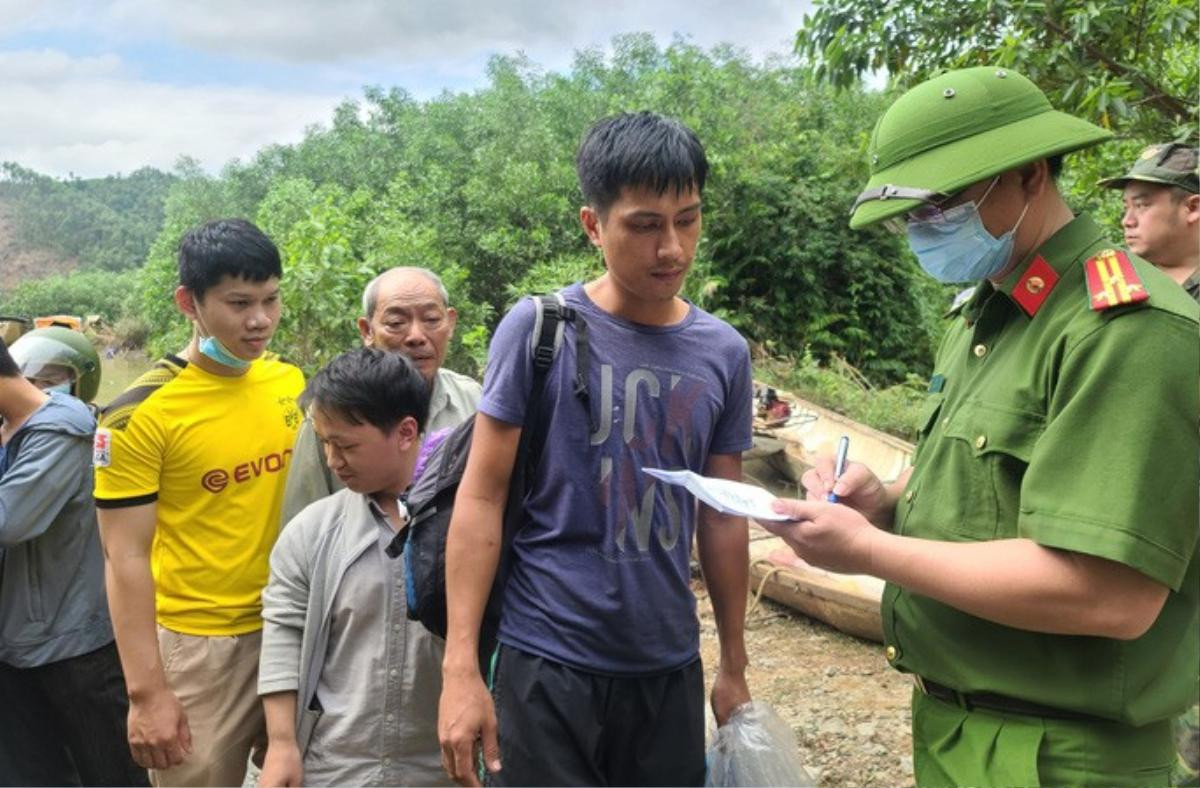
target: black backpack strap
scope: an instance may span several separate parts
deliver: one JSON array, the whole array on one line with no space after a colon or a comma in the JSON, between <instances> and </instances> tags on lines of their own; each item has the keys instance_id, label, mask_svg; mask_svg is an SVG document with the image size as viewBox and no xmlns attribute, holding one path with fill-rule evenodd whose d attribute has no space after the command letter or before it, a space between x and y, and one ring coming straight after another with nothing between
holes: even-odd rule
<instances>
[{"instance_id":1,"label":"black backpack strap","mask_svg":"<svg viewBox=\"0 0 1200 788\"><path fill-rule=\"evenodd\" d=\"M579 317L575 308L566 305L564 297L559 293L535 296L535 321L531 339L531 353L534 373L533 388L526 412L526 426L532 422L532 414L537 412L544 387L544 382L557 351L563 340L565 323L570 322L575 326L576 367L573 382L573 394L581 403L587 415L590 431L595 433L597 426L592 410L589 393L590 356L587 323Z\"/></svg>"}]
</instances>

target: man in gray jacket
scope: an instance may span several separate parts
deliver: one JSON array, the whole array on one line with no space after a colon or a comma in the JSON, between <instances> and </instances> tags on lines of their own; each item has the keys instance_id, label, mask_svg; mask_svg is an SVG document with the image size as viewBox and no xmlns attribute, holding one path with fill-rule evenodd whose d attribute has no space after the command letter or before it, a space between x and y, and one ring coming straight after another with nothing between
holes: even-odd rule
<instances>
[{"instance_id":1,"label":"man in gray jacket","mask_svg":"<svg viewBox=\"0 0 1200 788\"><path fill-rule=\"evenodd\" d=\"M29 356L39 368L23 370L0 339L0 669L0 785L148 785L146 772L134 764L126 739L127 699L105 597L102 556L92 496L92 441L96 423L89 407L74 396L55 390L48 393L24 378L23 372L39 380L62 380L72 393L95 392L100 362L88 343L58 342L52 332L49 337L26 335L37 351Z\"/></svg>"},{"instance_id":2,"label":"man in gray jacket","mask_svg":"<svg viewBox=\"0 0 1200 788\"><path fill-rule=\"evenodd\" d=\"M481 393L481 385L473 379L445 368L443 364L457 321L457 311L449 304L449 295L439 276L429 269L416 267L396 267L381 273L366 286L363 295L363 315L357 318L357 326L364 345L407 355L431 388L430 401L426 429L430 432L453 427L474 416ZM326 464L310 418L306 418L297 436L286 483L281 522L286 524L307 505L343 488L343 484Z\"/></svg>"},{"instance_id":3,"label":"man in gray jacket","mask_svg":"<svg viewBox=\"0 0 1200 788\"><path fill-rule=\"evenodd\" d=\"M263 698L269 741L259 786L332 785L447 785L436 730L436 707L441 688L442 641L406 616L404 561L389 559L384 550L408 520L401 498L415 476L429 402L427 382L405 355L364 347L338 356L310 381L305 396L316 435L324 446L329 467L348 488L311 504L285 527L270 556L270 579L263 593L263 632L258 689Z\"/></svg>"}]
</instances>

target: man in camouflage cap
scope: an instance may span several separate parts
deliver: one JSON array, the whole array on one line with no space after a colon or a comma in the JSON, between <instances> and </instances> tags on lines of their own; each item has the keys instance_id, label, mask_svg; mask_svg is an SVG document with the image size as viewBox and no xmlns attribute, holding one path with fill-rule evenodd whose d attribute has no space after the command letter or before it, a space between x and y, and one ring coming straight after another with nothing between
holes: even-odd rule
<instances>
[{"instance_id":1,"label":"man in camouflage cap","mask_svg":"<svg viewBox=\"0 0 1200 788\"><path fill-rule=\"evenodd\" d=\"M1101 181L1101 185L1123 190L1125 210L1122 221L1126 243L1131 250L1147 259L1184 287L1193 298L1200 301L1200 172L1197 148L1178 143L1166 143L1145 148L1127 174Z\"/></svg>"},{"instance_id":2,"label":"man in camouflage cap","mask_svg":"<svg viewBox=\"0 0 1200 788\"><path fill-rule=\"evenodd\" d=\"M913 467L887 487L864 466L852 462L837 480L828 458L803 477L808 499L775 504L790 520L771 526L807 561L837 571L871 573L888 581L882 608L887 660L916 679L913 701L914 771L919 785L1165 785L1174 757L1170 721L1191 703L1200 646L1200 510L1200 444L1194 427L1200 407L1200 307L1153 265L1104 241L1104 231L1086 216L1075 217L1055 185L1062 154L1108 139L1109 132L1054 110L1034 83L1009 70L982 67L946 73L909 90L879 119L870 144L872 175L852 209L852 228L897 219L923 269L943 282L975 282L973 292L955 305L934 366Z\"/></svg>"}]
</instances>

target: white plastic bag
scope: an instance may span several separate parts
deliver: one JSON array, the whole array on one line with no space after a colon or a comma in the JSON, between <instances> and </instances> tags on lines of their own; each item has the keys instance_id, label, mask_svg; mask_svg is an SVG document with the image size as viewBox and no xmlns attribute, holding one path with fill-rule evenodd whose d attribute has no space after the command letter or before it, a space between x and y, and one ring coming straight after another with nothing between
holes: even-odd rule
<instances>
[{"instance_id":1,"label":"white plastic bag","mask_svg":"<svg viewBox=\"0 0 1200 788\"><path fill-rule=\"evenodd\" d=\"M810 788L816 784L803 766L796 738L788 726L767 702L752 701L736 708L726 723L716 730L707 754L707 775L705 785L717 788L742 788L748 786L799 786Z\"/></svg>"}]
</instances>

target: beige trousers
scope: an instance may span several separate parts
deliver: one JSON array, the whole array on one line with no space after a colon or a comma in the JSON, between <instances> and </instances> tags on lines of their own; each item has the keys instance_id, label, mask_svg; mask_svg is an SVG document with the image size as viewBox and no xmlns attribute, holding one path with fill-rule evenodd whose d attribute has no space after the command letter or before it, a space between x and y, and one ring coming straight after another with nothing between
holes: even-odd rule
<instances>
[{"instance_id":1,"label":"beige trousers","mask_svg":"<svg viewBox=\"0 0 1200 788\"><path fill-rule=\"evenodd\" d=\"M178 698L186 713L192 737L192 751L180 765L167 769L150 771L151 782L156 786L242 786L252 748L265 749L265 722L257 691L257 679L261 631L235 636L193 636L183 634L158 626L159 646L168 685Z\"/></svg>"}]
</instances>

